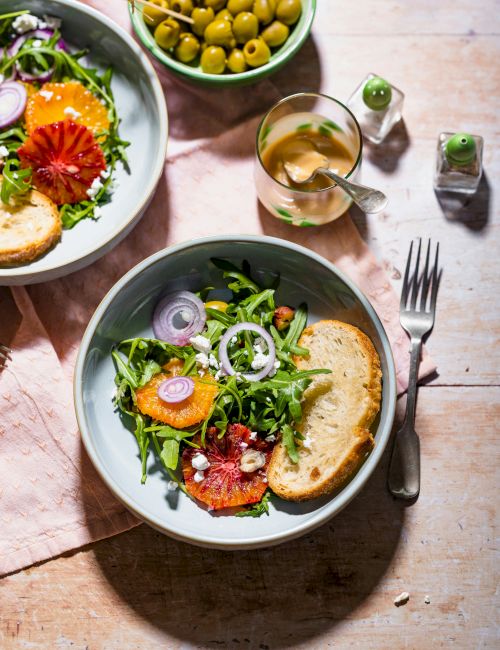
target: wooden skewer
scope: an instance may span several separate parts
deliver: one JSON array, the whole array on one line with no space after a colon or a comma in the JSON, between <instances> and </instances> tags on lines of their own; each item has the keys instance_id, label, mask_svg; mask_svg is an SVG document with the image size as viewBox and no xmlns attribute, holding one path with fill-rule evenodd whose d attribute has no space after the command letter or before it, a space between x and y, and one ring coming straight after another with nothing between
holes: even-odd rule
<instances>
[{"instance_id":1,"label":"wooden skewer","mask_svg":"<svg viewBox=\"0 0 500 650\"><path fill-rule=\"evenodd\" d=\"M153 3L148 0L127 0L132 6L133 11L135 8L135 4L139 3L143 5L151 7L165 14L190 24L194 23L193 19L180 13L160 6Z\"/></svg>"}]
</instances>

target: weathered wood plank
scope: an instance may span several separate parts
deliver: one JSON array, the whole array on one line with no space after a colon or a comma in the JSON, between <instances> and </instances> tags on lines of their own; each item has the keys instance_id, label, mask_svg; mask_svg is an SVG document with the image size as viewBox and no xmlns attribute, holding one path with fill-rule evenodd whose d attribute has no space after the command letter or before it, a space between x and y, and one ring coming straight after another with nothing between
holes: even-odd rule
<instances>
[{"instance_id":1,"label":"weathered wood plank","mask_svg":"<svg viewBox=\"0 0 500 650\"><path fill-rule=\"evenodd\" d=\"M500 413L497 388L422 388L417 423L422 445L422 491L418 502L409 508L391 498L385 488L388 454L360 496L327 525L300 540L271 549L251 552L227 553L196 548L168 539L145 526L95 545L90 549L5 578L0 585L0 644L4 649L64 647L115 650L130 648L280 648L416 648L431 647L495 648L495 586L495 476L498 472L498 457L494 453ZM396 609L392 599L403 590L410 592L410 602Z\"/></svg>"}]
</instances>

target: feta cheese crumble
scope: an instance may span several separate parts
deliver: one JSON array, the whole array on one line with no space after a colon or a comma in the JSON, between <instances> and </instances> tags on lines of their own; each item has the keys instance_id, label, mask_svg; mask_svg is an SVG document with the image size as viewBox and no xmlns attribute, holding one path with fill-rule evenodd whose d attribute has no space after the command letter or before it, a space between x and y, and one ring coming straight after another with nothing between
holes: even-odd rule
<instances>
[{"instance_id":1,"label":"feta cheese crumble","mask_svg":"<svg viewBox=\"0 0 500 650\"><path fill-rule=\"evenodd\" d=\"M94 209L94 217L96 218L100 218L102 215L102 209L98 206L97 205Z\"/></svg>"},{"instance_id":2,"label":"feta cheese crumble","mask_svg":"<svg viewBox=\"0 0 500 650\"><path fill-rule=\"evenodd\" d=\"M250 432L249 436L250 440L255 441L257 438L258 432L254 431L256 432Z\"/></svg>"},{"instance_id":3,"label":"feta cheese crumble","mask_svg":"<svg viewBox=\"0 0 500 650\"><path fill-rule=\"evenodd\" d=\"M44 98L47 102L51 100L53 96L53 91L44 90L40 90L39 93L40 96Z\"/></svg>"},{"instance_id":4,"label":"feta cheese crumble","mask_svg":"<svg viewBox=\"0 0 500 650\"><path fill-rule=\"evenodd\" d=\"M1 146L0 147L0 161L4 160L2 159L8 156L9 152L7 147L3 145Z\"/></svg>"},{"instance_id":5,"label":"feta cheese crumble","mask_svg":"<svg viewBox=\"0 0 500 650\"><path fill-rule=\"evenodd\" d=\"M178 485L175 481L171 480L167 482L167 490L170 491L174 491L178 489Z\"/></svg>"},{"instance_id":6,"label":"feta cheese crumble","mask_svg":"<svg viewBox=\"0 0 500 650\"><path fill-rule=\"evenodd\" d=\"M267 365L269 358L269 356L261 352L257 352L251 364L252 369L257 370L259 370L263 368Z\"/></svg>"},{"instance_id":7,"label":"feta cheese crumble","mask_svg":"<svg viewBox=\"0 0 500 650\"><path fill-rule=\"evenodd\" d=\"M308 434L305 439L302 442L303 447L307 449L311 449L313 440Z\"/></svg>"},{"instance_id":8,"label":"feta cheese crumble","mask_svg":"<svg viewBox=\"0 0 500 650\"><path fill-rule=\"evenodd\" d=\"M100 180L99 177L98 177L93 180L91 187L86 191L87 195L90 199L94 199L100 190L103 186L103 185Z\"/></svg>"},{"instance_id":9,"label":"feta cheese crumble","mask_svg":"<svg viewBox=\"0 0 500 650\"><path fill-rule=\"evenodd\" d=\"M213 354L210 354L209 357L209 366L217 370L219 369L219 363L216 358Z\"/></svg>"},{"instance_id":10,"label":"feta cheese crumble","mask_svg":"<svg viewBox=\"0 0 500 650\"><path fill-rule=\"evenodd\" d=\"M199 483L204 480L204 473L205 472L197 470L199 471L196 471L193 478L196 483Z\"/></svg>"},{"instance_id":11,"label":"feta cheese crumble","mask_svg":"<svg viewBox=\"0 0 500 650\"><path fill-rule=\"evenodd\" d=\"M269 434L265 439L266 442L274 442L276 440L276 436L273 434Z\"/></svg>"},{"instance_id":12,"label":"feta cheese crumble","mask_svg":"<svg viewBox=\"0 0 500 650\"><path fill-rule=\"evenodd\" d=\"M200 352L195 355L195 359L197 366L201 368L202 369L208 369L210 364L209 363L209 358L207 354L203 352Z\"/></svg>"},{"instance_id":13,"label":"feta cheese crumble","mask_svg":"<svg viewBox=\"0 0 500 650\"><path fill-rule=\"evenodd\" d=\"M42 41L38 39L35 39L32 44L33 48L40 48L42 45Z\"/></svg>"},{"instance_id":14,"label":"feta cheese crumble","mask_svg":"<svg viewBox=\"0 0 500 650\"><path fill-rule=\"evenodd\" d=\"M211 344L210 340L206 337L202 335L197 335L190 338L189 341L194 349L199 352L203 353L207 355L211 349Z\"/></svg>"},{"instance_id":15,"label":"feta cheese crumble","mask_svg":"<svg viewBox=\"0 0 500 650\"><path fill-rule=\"evenodd\" d=\"M36 30L38 26L38 18L28 13L16 17L12 24L13 28L17 34L24 34L30 31Z\"/></svg>"},{"instance_id":16,"label":"feta cheese crumble","mask_svg":"<svg viewBox=\"0 0 500 650\"><path fill-rule=\"evenodd\" d=\"M192 467L199 471L203 471L207 469L210 465L209 461L205 455L201 453L196 453L193 457L191 463Z\"/></svg>"}]
</instances>

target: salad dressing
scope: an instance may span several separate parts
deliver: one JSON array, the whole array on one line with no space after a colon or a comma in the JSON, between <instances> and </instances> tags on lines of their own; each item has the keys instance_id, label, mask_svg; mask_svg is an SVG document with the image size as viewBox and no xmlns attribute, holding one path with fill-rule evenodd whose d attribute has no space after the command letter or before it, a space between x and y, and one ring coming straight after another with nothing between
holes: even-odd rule
<instances>
[{"instance_id":1,"label":"salad dressing","mask_svg":"<svg viewBox=\"0 0 500 650\"><path fill-rule=\"evenodd\" d=\"M327 189L333 186L333 182L324 175L318 174L315 179L305 185L292 181L285 169L285 163L292 164L297 170L297 176L305 180L319 167L324 165L325 159L329 168L338 175L346 176L354 165L355 160L352 154L340 140L312 129L289 133L270 144L262 154L263 165L274 179L294 189L306 190L310 191Z\"/></svg>"}]
</instances>

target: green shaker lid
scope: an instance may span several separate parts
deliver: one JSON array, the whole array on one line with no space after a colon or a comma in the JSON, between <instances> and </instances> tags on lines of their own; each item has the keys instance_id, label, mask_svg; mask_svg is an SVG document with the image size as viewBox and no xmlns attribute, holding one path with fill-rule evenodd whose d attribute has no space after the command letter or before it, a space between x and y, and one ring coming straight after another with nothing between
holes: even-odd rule
<instances>
[{"instance_id":1,"label":"green shaker lid","mask_svg":"<svg viewBox=\"0 0 500 650\"><path fill-rule=\"evenodd\" d=\"M475 139L471 135L464 133L455 133L447 142L445 146L445 154L447 159L450 164L460 166L470 164L474 159L476 155L476 144Z\"/></svg>"},{"instance_id":2,"label":"green shaker lid","mask_svg":"<svg viewBox=\"0 0 500 650\"><path fill-rule=\"evenodd\" d=\"M392 97L392 90L390 85L387 81L380 77L373 77L367 81L363 89L363 102L371 109L377 111L383 110L390 104Z\"/></svg>"}]
</instances>

